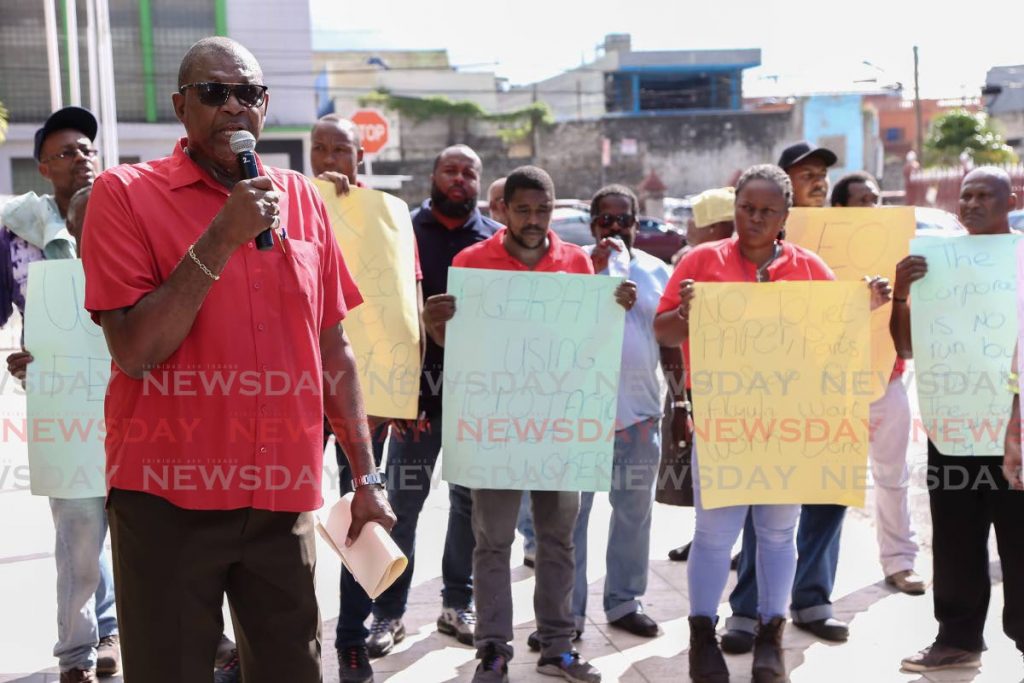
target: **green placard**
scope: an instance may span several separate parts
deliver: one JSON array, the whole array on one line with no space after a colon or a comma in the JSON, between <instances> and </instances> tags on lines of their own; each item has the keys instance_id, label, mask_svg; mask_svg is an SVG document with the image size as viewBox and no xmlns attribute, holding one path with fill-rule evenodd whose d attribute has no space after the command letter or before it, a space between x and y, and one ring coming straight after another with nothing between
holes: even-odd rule
<instances>
[{"instance_id":1,"label":"green placard","mask_svg":"<svg viewBox=\"0 0 1024 683\"><path fill-rule=\"evenodd\" d=\"M580 491L608 491L611 484L615 421L625 310L614 301L614 291L622 279L603 276L451 268L448 277L448 292L456 297L456 312L446 329L443 411L443 479L472 488Z\"/></svg>"},{"instance_id":2,"label":"green placard","mask_svg":"<svg viewBox=\"0 0 1024 683\"><path fill-rule=\"evenodd\" d=\"M77 260L34 261L29 267L25 321L25 347L34 355L26 376L27 412L24 435L28 443L31 490L33 494L61 498L105 497L104 400L110 375L111 359L102 331L83 308L85 279L81 261Z\"/></svg>"},{"instance_id":3,"label":"green placard","mask_svg":"<svg viewBox=\"0 0 1024 683\"><path fill-rule=\"evenodd\" d=\"M1013 395L1006 389L1018 327L1016 311L1017 294L1015 245L1020 235L942 237L917 238L911 242L911 253L927 258L928 274L911 286L911 319L917 390L924 429L941 454L964 456L995 456L1003 454L1005 433Z\"/></svg>"}]
</instances>

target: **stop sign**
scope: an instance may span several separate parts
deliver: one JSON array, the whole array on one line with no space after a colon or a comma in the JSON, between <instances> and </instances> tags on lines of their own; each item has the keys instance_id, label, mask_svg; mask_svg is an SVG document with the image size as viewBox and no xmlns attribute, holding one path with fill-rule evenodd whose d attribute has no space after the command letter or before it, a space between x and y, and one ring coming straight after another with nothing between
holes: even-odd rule
<instances>
[{"instance_id":1,"label":"stop sign","mask_svg":"<svg viewBox=\"0 0 1024 683\"><path fill-rule=\"evenodd\" d=\"M360 129L362 147L366 153L375 154L386 146L389 138L389 126L385 117L377 109L360 109L355 112L351 119Z\"/></svg>"}]
</instances>

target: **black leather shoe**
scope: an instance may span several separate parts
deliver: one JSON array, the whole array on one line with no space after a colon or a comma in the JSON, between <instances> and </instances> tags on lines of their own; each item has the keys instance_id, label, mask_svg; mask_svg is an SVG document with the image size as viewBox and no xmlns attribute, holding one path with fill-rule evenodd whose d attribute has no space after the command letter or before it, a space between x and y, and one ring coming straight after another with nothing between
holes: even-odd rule
<instances>
[{"instance_id":1,"label":"black leather shoe","mask_svg":"<svg viewBox=\"0 0 1024 683\"><path fill-rule=\"evenodd\" d=\"M687 562L691 546L691 542L680 547L672 549L668 553L668 559L672 561Z\"/></svg>"},{"instance_id":2,"label":"black leather shoe","mask_svg":"<svg viewBox=\"0 0 1024 683\"><path fill-rule=\"evenodd\" d=\"M793 622L795 627L810 633L823 640L834 642L846 642L849 637L849 628L847 624L834 618L823 619L806 622Z\"/></svg>"},{"instance_id":3,"label":"black leather shoe","mask_svg":"<svg viewBox=\"0 0 1024 683\"><path fill-rule=\"evenodd\" d=\"M660 632L658 625L655 621L645 614L641 612L633 612L608 623L609 625L626 631L638 636L652 638L657 636Z\"/></svg>"},{"instance_id":4,"label":"black leather shoe","mask_svg":"<svg viewBox=\"0 0 1024 683\"><path fill-rule=\"evenodd\" d=\"M745 654L752 651L754 643L755 636L752 632L736 629L729 629L721 635L721 648L723 652L730 654Z\"/></svg>"}]
</instances>

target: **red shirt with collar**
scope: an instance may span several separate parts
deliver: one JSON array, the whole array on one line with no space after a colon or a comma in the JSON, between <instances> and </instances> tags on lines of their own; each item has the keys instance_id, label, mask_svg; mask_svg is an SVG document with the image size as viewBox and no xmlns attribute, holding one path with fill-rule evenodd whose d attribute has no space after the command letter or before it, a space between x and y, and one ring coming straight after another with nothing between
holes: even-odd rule
<instances>
[{"instance_id":1,"label":"red shirt with collar","mask_svg":"<svg viewBox=\"0 0 1024 683\"><path fill-rule=\"evenodd\" d=\"M532 269L511 255L502 242L508 229L503 227L488 239L465 248L453 258L452 267L459 267L498 270L511 270L545 272L559 272L581 274L594 274L592 261L583 249L576 245L567 243L560 239L554 231L548 231L549 248L542 258Z\"/></svg>"},{"instance_id":2,"label":"red shirt with collar","mask_svg":"<svg viewBox=\"0 0 1024 683\"><path fill-rule=\"evenodd\" d=\"M742 256L736 235L728 239L701 244L684 256L677 265L666 287L658 306L657 314L676 309L680 302L679 289L681 280L691 279L697 282L757 282L757 266ZM766 268L768 281L835 280L835 276L822 259L813 252L788 242L781 241L781 254ZM682 345L686 369L686 386L691 387L689 371L690 363L688 338Z\"/></svg>"},{"instance_id":3,"label":"red shirt with collar","mask_svg":"<svg viewBox=\"0 0 1024 683\"><path fill-rule=\"evenodd\" d=\"M299 173L260 166L260 173L269 176L280 197L280 216L287 233L284 250L277 238L271 251L258 251L251 242L235 250L205 298L188 335L176 351L139 381L113 368L105 404L108 487L148 492L186 509L234 509L247 507L295 512L316 510L321 504L323 381L319 342L320 331L338 324L362 299L346 267L317 190ZM85 306L97 320L99 312L130 307L165 282L226 202L230 191L215 181L186 155L182 138L169 158L109 169L96 180L87 211L84 233Z\"/></svg>"}]
</instances>

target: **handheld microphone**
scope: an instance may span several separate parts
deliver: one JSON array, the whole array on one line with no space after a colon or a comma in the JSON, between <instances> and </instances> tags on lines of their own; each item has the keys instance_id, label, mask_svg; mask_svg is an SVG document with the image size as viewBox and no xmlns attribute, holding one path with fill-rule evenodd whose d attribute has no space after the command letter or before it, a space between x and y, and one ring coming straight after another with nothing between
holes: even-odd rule
<instances>
[{"instance_id":1,"label":"handheld microphone","mask_svg":"<svg viewBox=\"0 0 1024 683\"><path fill-rule=\"evenodd\" d=\"M231 135L229 142L230 150L235 153L244 178L249 179L259 176L254 150L256 145L256 138L246 130L238 130ZM256 245L259 250L269 250L273 248L273 235L269 228L258 234L255 240Z\"/></svg>"}]
</instances>

